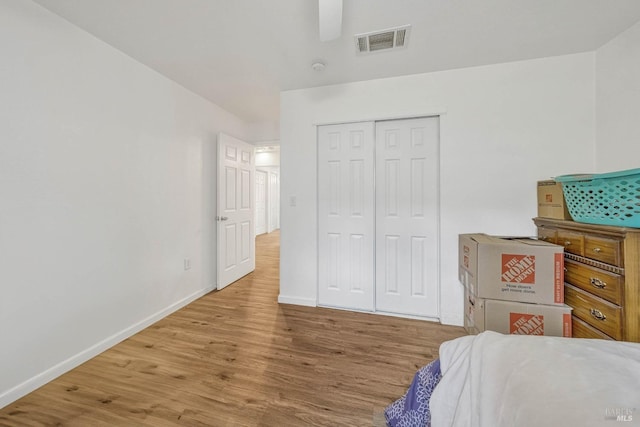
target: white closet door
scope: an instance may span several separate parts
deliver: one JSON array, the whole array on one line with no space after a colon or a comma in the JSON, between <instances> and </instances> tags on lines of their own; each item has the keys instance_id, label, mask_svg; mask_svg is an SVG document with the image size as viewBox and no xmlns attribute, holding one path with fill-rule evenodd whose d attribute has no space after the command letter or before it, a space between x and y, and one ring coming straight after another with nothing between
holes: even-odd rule
<instances>
[{"instance_id":1,"label":"white closet door","mask_svg":"<svg viewBox=\"0 0 640 427\"><path fill-rule=\"evenodd\" d=\"M426 118L376 122L376 310L397 313L433 317L438 317L438 173L439 118Z\"/></svg>"},{"instance_id":2,"label":"white closet door","mask_svg":"<svg viewBox=\"0 0 640 427\"><path fill-rule=\"evenodd\" d=\"M318 126L318 153L319 235L319 278L318 303L322 305L372 311L374 307L374 122Z\"/></svg>"}]
</instances>

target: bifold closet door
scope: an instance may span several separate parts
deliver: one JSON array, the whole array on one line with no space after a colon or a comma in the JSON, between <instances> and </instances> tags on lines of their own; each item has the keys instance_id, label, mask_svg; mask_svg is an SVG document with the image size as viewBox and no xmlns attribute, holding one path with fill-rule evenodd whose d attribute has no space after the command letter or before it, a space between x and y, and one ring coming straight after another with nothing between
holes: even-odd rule
<instances>
[{"instance_id":1,"label":"bifold closet door","mask_svg":"<svg viewBox=\"0 0 640 427\"><path fill-rule=\"evenodd\" d=\"M388 312L429 317L438 317L438 233L439 119L434 117L416 119L381 121L376 124L376 310Z\"/></svg>"},{"instance_id":2,"label":"bifold closet door","mask_svg":"<svg viewBox=\"0 0 640 427\"><path fill-rule=\"evenodd\" d=\"M319 275L318 303L322 305L370 311L374 309L374 122L369 122L319 126L318 131L319 260Z\"/></svg>"}]
</instances>

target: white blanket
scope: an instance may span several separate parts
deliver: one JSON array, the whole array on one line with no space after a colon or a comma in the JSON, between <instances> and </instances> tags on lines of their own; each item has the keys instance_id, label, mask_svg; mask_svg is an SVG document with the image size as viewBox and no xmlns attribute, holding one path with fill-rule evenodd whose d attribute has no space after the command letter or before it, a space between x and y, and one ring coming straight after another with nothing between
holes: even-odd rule
<instances>
[{"instance_id":1,"label":"white blanket","mask_svg":"<svg viewBox=\"0 0 640 427\"><path fill-rule=\"evenodd\" d=\"M502 335L494 332L485 332L476 336L468 336L443 343L440 349L442 379L431 396L430 406L433 427L448 426L508 427L545 426L640 426L640 344L599 340L562 338L537 336Z\"/></svg>"}]
</instances>

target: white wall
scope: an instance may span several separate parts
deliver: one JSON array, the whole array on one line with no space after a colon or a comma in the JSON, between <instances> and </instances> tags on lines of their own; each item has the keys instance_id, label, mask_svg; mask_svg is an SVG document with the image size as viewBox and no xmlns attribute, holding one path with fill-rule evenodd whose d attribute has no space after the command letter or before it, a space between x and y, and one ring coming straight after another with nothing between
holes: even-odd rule
<instances>
[{"instance_id":1,"label":"white wall","mask_svg":"<svg viewBox=\"0 0 640 427\"><path fill-rule=\"evenodd\" d=\"M596 51L596 85L597 123L596 130L597 152L596 159L598 172L606 172L640 167L640 21Z\"/></svg>"},{"instance_id":2,"label":"white wall","mask_svg":"<svg viewBox=\"0 0 640 427\"><path fill-rule=\"evenodd\" d=\"M247 134L246 141L258 145L262 141L269 140L273 140L277 141L280 137L280 132L279 127L280 123L276 121L277 122L261 122L251 123L247 125Z\"/></svg>"},{"instance_id":3,"label":"white wall","mask_svg":"<svg viewBox=\"0 0 640 427\"><path fill-rule=\"evenodd\" d=\"M536 180L576 170L591 169L594 165L595 107L594 80L594 53L581 54L332 86L283 92L281 96L281 272L280 302L315 305L317 281L317 195L316 124L443 113L441 120L441 317L442 323L463 324L462 289L457 280L457 234L467 232L532 235L535 231L531 218L536 215ZM291 198L296 198L296 206L291 206Z\"/></svg>"},{"instance_id":4,"label":"white wall","mask_svg":"<svg viewBox=\"0 0 640 427\"><path fill-rule=\"evenodd\" d=\"M215 282L214 174L216 133L221 130L241 138L245 136L247 126L234 116L186 90L33 3L22 0L4 0L0 4L0 232L0 403L1 407L211 289ZM191 258L192 270L183 271L183 258Z\"/></svg>"}]
</instances>

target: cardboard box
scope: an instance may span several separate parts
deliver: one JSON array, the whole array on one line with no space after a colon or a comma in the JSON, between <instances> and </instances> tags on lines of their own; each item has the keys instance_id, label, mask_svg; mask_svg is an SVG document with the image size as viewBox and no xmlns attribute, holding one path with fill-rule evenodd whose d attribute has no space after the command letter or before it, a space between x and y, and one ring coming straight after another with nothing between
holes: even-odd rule
<instances>
[{"instance_id":1,"label":"cardboard box","mask_svg":"<svg viewBox=\"0 0 640 427\"><path fill-rule=\"evenodd\" d=\"M465 287L464 300L464 326L469 334L477 334L485 330L484 327L484 299L477 298L471 293L469 289Z\"/></svg>"},{"instance_id":2,"label":"cardboard box","mask_svg":"<svg viewBox=\"0 0 640 427\"><path fill-rule=\"evenodd\" d=\"M572 220L572 218L567 208L565 201L561 183L551 180L537 181L538 217L553 218L557 219Z\"/></svg>"},{"instance_id":3,"label":"cardboard box","mask_svg":"<svg viewBox=\"0 0 640 427\"><path fill-rule=\"evenodd\" d=\"M459 253L460 281L477 297L482 298L553 305L564 305L564 247L526 237L497 237L484 234L460 234L459 239Z\"/></svg>"},{"instance_id":4,"label":"cardboard box","mask_svg":"<svg viewBox=\"0 0 640 427\"><path fill-rule=\"evenodd\" d=\"M505 301L477 298L466 289L465 294L465 328L469 334L476 334L486 330L490 330L505 334L536 335L571 337L572 333L571 326L571 307L565 305L561 306L523 303L510 301Z\"/></svg>"}]
</instances>

